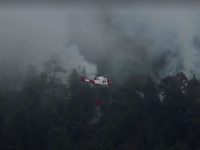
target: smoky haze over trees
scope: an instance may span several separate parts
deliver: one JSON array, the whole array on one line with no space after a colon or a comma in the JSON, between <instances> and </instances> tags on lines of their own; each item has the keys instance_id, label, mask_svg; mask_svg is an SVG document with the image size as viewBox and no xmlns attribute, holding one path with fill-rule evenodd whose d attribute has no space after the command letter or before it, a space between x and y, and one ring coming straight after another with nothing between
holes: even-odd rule
<instances>
[{"instance_id":1,"label":"smoky haze over trees","mask_svg":"<svg viewBox=\"0 0 200 150\"><path fill-rule=\"evenodd\" d=\"M79 5L65 8L53 7L33 7L29 9L25 7L0 8L0 18L1 22L0 31L0 132L0 149L5 150L65 149L74 150L87 149L106 150L110 149L121 150L135 149L140 150L174 150L178 149L187 150L200 148L200 139L199 135L200 129L199 111L200 65L200 26L199 11L190 8L180 7L136 7L132 6L122 7L96 7ZM112 75L109 78L113 84L108 88L97 88L81 81L80 75L90 78L87 74L95 74L95 73ZM96 105L97 100L101 100L101 105Z\"/></svg>"},{"instance_id":2,"label":"smoky haze over trees","mask_svg":"<svg viewBox=\"0 0 200 150\"><path fill-rule=\"evenodd\" d=\"M71 72L68 78L68 84L64 84L61 80L44 71L38 74L35 66L30 64L26 78L21 90L0 86L0 147L1 150L14 149L69 149L73 150L82 149L109 149L126 150L130 149L147 150L145 149L154 150L183 149L187 150L200 148L199 127L200 120L199 119L199 95L200 82L194 75L192 79L189 79L182 73L166 77L161 79L158 85L149 77L142 83L137 81L134 76L127 80L124 84L119 87L101 88L98 98L101 100L101 105L96 105L96 101L98 90L95 86L91 86L81 81L76 69ZM81 71L85 72L84 67Z\"/></svg>"},{"instance_id":3,"label":"smoky haze over trees","mask_svg":"<svg viewBox=\"0 0 200 150\"><path fill-rule=\"evenodd\" d=\"M17 8L0 8L2 24L0 30L0 46L1 44L0 59L1 62L8 61L18 65L22 72L26 72L27 66L31 63L36 65L40 71L44 69L43 66L44 61L48 59L52 53L57 53L61 55L64 65L71 70L80 66L85 66L89 73L97 73L116 75L127 77L131 73L138 75L149 75L156 80L167 75L172 75L181 71L191 78L194 73L199 77L199 32L199 11L191 8L179 7L134 7L117 7L105 8L88 6L88 7L75 6L64 9L46 7L42 8L22 9Z\"/></svg>"}]
</instances>

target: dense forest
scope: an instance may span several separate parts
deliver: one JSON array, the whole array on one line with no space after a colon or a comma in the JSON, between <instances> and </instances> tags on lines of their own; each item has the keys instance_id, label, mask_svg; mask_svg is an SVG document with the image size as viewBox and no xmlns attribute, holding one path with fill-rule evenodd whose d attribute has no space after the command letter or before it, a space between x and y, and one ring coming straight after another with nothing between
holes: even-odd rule
<instances>
[{"instance_id":1,"label":"dense forest","mask_svg":"<svg viewBox=\"0 0 200 150\"><path fill-rule=\"evenodd\" d=\"M161 79L159 83L155 83L150 77L143 78L143 83L136 79L134 75L129 77L122 85L115 85L115 81L109 88L99 88L80 81L80 72L75 69L69 73L69 70L65 70L59 63L53 60L49 60L44 65L45 69L39 73L34 65L29 65L25 79L23 80L15 67L16 71L12 78L5 73L6 64L1 64L0 83L0 149L3 150L195 150L200 149L200 82L194 75L192 79L189 79L181 72L173 76L167 76ZM67 71L70 75L66 77L67 83L63 83L57 74L65 74ZM96 105L97 97L99 91L98 99L101 101L101 105ZM82 67L81 74L85 75L87 71Z\"/></svg>"}]
</instances>

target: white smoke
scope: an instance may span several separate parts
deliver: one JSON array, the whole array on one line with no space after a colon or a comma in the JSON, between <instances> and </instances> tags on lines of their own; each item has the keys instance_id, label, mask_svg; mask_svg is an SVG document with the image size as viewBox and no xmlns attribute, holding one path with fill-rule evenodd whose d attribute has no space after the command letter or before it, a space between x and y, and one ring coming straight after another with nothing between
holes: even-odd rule
<instances>
[{"instance_id":1,"label":"white smoke","mask_svg":"<svg viewBox=\"0 0 200 150\"><path fill-rule=\"evenodd\" d=\"M43 64L51 58L51 54L55 53L60 54L63 61L63 67L68 70L77 69L78 66L85 67L87 72L96 73L96 67L94 64L90 64L80 53L78 46L74 45L65 46L69 41L70 37L68 33L69 33L68 22L66 22L67 11L65 11L58 9L49 9L43 8L29 9L17 9L19 8L12 9L8 8L8 9L5 8L0 10L1 13L0 18L2 21L0 31L0 42L1 46L0 55L0 59L4 58L5 60L15 62L25 73L30 63L36 65L39 71L43 71L44 67Z\"/></svg>"},{"instance_id":2,"label":"white smoke","mask_svg":"<svg viewBox=\"0 0 200 150\"><path fill-rule=\"evenodd\" d=\"M71 28L79 32L74 41L80 46L81 50L85 57L95 63L98 63L98 67L105 66L109 68L107 71L114 74L124 74L131 71L137 73L150 75L155 78L163 77L163 76L176 74L181 71L185 73L190 78L194 73L198 76L200 76L200 68L199 50L194 47L193 38L200 33L198 26L199 19L198 16L199 12L190 8L158 8L147 7L133 8L123 8L112 9L105 14L91 11L88 19L87 17L88 11L82 13L80 19L79 17L75 19L78 26ZM81 18L87 18L86 20Z\"/></svg>"},{"instance_id":3,"label":"white smoke","mask_svg":"<svg viewBox=\"0 0 200 150\"><path fill-rule=\"evenodd\" d=\"M82 73L81 72L84 66L86 70L86 73L90 73L95 74L97 73L97 66L93 64L88 62L83 55L81 55L80 51L78 46L74 44L69 45L63 52L62 52L64 60L66 67L70 70L75 69L79 69L80 66L80 70L77 71L81 71L78 73Z\"/></svg>"},{"instance_id":4,"label":"white smoke","mask_svg":"<svg viewBox=\"0 0 200 150\"><path fill-rule=\"evenodd\" d=\"M192 41L195 36L199 35L200 31L198 28L198 11L178 8L176 9L171 9L167 8L160 10L162 9L153 8L155 9L140 9L126 10L116 11L113 15L113 24L119 26L116 26L117 29L130 39L140 39L152 41L150 45L145 45L146 49L145 53L147 54L145 61L138 56L138 61L145 62L143 67L148 67L152 69L152 63L156 61L161 59L163 55L165 55L166 63L159 71L160 76L170 75L178 73L179 71L183 71L187 76L191 77L194 73L200 76L200 66L198 65L200 62L200 54L199 50L195 49Z\"/></svg>"},{"instance_id":5,"label":"white smoke","mask_svg":"<svg viewBox=\"0 0 200 150\"><path fill-rule=\"evenodd\" d=\"M0 30L1 58L10 59L17 57L24 68L31 63L36 64L40 69L44 62L48 60L51 53L56 52L62 55L66 69L76 68L80 65L81 67L85 66L87 73L94 73L98 72L107 74L111 73L116 74L124 74L130 71L143 73L158 77L175 74L182 71L191 77L194 72L198 78L200 75L200 65L199 50L194 47L193 40L194 36L200 35L199 24L199 11L185 8L160 8L145 7L133 8L127 6L122 8L116 7L111 9L107 8L103 9L94 7L94 9L77 7L78 9L72 8L64 10L54 9L34 9L30 10L26 9L22 10L7 9L2 9L0 17L2 22ZM64 46L68 43L74 43L74 45Z\"/></svg>"}]
</instances>

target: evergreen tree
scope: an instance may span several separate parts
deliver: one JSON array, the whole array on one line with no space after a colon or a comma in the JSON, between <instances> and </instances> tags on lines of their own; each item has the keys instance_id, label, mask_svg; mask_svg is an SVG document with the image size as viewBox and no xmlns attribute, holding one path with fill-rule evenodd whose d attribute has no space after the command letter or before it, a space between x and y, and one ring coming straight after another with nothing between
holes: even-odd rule
<instances>
[{"instance_id":1,"label":"evergreen tree","mask_svg":"<svg viewBox=\"0 0 200 150\"><path fill-rule=\"evenodd\" d=\"M163 94L164 98L163 98L161 114L162 118L162 127L161 131L164 137L165 145L166 149L173 145L175 145L177 140L179 140L183 142L186 135L187 129L187 127L184 121L184 116L187 103L186 102L184 97L185 91L186 90L182 87L185 86L185 82L187 82L187 79L183 73L180 73L175 76L169 76L165 78L161 79L161 82L159 86L160 90Z\"/></svg>"},{"instance_id":2,"label":"evergreen tree","mask_svg":"<svg viewBox=\"0 0 200 150\"><path fill-rule=\"evenodd\" d=\"M53 82L56 82L56 73L66 73L67 71L67 70L63 68L62 63L62 61L60 55L56 53L57 54L52 54L50 60L48 60L48 61L44 63L45 70L48 74L50 78Z\"/></svg>"},{"instance_id":3,"label":"evergreen tree","mask_svg":"<svg viewBox=\"0 0 200 150\"><path fill-rule=\"evenodd\" d=\"M30 64L28 67L28 69L26 75L26 80L30 80L34 78L38 77L39 73L39 72L35 65Z\"/></svg>"},{"instance_id":4,"label":"evergreen tree","mask_svg":"<svg viewBox=\"0 0 200 150\"><path fill-rule=\"evenodd\" d=\"M188 148L191 149L196 149L200 148L200 135L199 137L200 131L200 121L199 117L200 113L199 106L200 108L200 82L197 78L196 80L195 74L192 79L188 82L187 90L185 96L186 94L187 108L185 114L185 119L184 117L185 125L186 125L188 130L187 132L187 136Z\"/></svg>"},{"instance_id":5,"label":"evergreen tree","mask_svg":"<svg viewBox=\"0 0 200 150\"><path fill-rule=\"evenodd\" d=\"M69 133L72 139L72 143L74 147L80 138L81 139L87 133L87 129L88 125L87 122L91 117L91 116L93 113L93 109L94 105L92 105L92 101L93 97L92 90L88 83L83 82L80 80L80 76L77 72L76 69L73 69L73 70L69 77L69 82L70 98L71 98L67 109L68 115L67 121L68 120Z\"/></svg>"}]
</instances>

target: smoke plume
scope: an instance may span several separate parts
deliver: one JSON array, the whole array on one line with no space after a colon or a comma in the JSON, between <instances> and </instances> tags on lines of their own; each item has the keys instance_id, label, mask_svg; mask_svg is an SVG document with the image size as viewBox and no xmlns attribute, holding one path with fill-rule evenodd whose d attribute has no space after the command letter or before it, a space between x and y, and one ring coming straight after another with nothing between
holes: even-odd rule
<instances>
[{"instance_id":1,"label":"smoke plume","mask_svg":"<svg viewBox=\"0 0 200 150\"><path fill-rule=\"evenodd\" d=\"M73 34L73 39L81 48L83 53L89 61L98 65L98 71L104 73L109 73L113 75L120 75L134 73L140 75L148 75L156 79L168 75L172 75L181 71L190 77L195 73L199 77L199 65L200 61L199 56L199 49L196 48L194 44L194 38L198 35L199 37L199 28L198 11L181 8L143 8L132 8L132 9L128 8L118 9L112 9L108 11L101 12L95 11L85 11L81 13L81 16L77 15L77 12L72 13L73 19L78 25L72 27L72 31L77 31L77 34ZM197 45L200 41L197 41Z\"/></svg>"},{"instance_id":2,"label":"smoke plume","mask_svg":"<svg viewBox=\"0 0 200 150\"><path fill-rule=\"evenodd\" d=\"M52 53L59 53L62 57L65 68L70 70L79 66L85 66L87 72L92 73L109 74L115 76L127 76L131 74L150 76L156 80L163 76L175 74L182 71L190 78L194 73L198 78L200 75L200 56L199 58L200 48L199 11L186 7L166 7L158 6L152 7L148 6L142 7L127 6L120 7L106 7L80 6L66 7L66 9L40 7L29 9L17 9L1 8L0 13L1 24L0 31L0 41L1 47L0 56L0 60L13 61L25 70L30 63L36 64L41 72L43 68L43 63L49 59Z\"/></svg>"}]
</instances>

